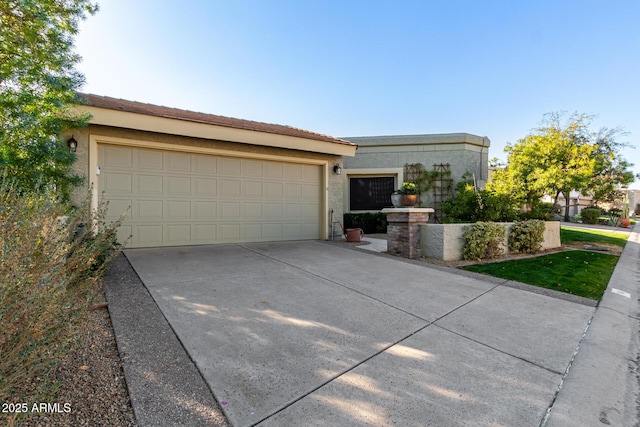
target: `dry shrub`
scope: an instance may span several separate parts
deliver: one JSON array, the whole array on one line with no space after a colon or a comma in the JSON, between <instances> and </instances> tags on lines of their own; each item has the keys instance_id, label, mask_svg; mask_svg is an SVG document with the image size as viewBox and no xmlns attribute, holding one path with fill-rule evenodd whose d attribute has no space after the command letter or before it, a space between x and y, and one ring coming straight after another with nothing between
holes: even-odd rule
<instances>
[{"instance_id":1,"label":"dry shrub","mask_svg":"<svg viewBox=\"0 0 640 427\"><path fill-rule=\"evenodd\" d=\"M0 402L16 403L23 402L52 401L55 397L56 382L53 373L57 363L70 348L69 326L77 321L80 313L89 304L89 291L118 247L115 230L122 220L109 224L105 223L106 204L95 211L90 210L89 196L80 208L72 208L62 202L51 192L19 194L5 182L0 182L0 325Z\"/></svg>"}]
</instances>

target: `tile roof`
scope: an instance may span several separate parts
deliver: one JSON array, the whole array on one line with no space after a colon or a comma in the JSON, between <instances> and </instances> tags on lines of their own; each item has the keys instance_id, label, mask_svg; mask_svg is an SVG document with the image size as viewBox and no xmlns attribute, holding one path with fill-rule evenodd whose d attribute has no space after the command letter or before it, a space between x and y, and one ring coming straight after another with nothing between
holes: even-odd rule
<instances>
[{"instance_id":1,"label":"tile roof","mask_svg":"<svg viewBox=\"0 0 640 427\"><path fill-rule=\"evenodd\" d=\"M354 146L357 145L346 140L301 129L293 127L234 118L179 109L132 101L96 95L79 93L80 98L84 100L88 106L160 117L206 124L260 132L276 134Z\"/></svg>"}]
</instances>

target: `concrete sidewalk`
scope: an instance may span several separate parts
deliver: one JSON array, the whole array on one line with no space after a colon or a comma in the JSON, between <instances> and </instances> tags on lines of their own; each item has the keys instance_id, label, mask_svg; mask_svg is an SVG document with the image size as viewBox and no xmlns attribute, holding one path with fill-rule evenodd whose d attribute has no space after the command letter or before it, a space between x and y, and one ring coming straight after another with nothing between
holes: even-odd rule
<instances>
[{"instance_id":1,"label":"concrete sidewalk","mask_svg":"<svg viewBox=\"0 0 640 427\"><path fill-rule=\"evenodd\" d=\"M637 223L631 233L607 288L581 344L578 352L546 420L546 426L573 426L577 427L596 425L635 426L639 423L639 373L638 364L640 353L639 333L640 329L640 313L638 287L640 280L640 223Z\"/></svg>"}]
</instances>

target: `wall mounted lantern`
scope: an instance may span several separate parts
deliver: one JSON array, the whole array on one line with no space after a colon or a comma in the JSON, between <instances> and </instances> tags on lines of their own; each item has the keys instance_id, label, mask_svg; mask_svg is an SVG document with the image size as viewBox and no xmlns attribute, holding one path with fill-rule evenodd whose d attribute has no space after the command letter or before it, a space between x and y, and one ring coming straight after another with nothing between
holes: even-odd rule
<instances>
[{"instance_id":1,"label":"wall mounted lantern","mask_svg":"<svg viewBox=\"0 0 640 427\"><path fill-rule=\"evenodd\" d=\"M334 173L338 175L341 175L342 171L342 169L340 165L336 164L333 168Z\"/></svg>"},{"instance_id":2,"label":"wall mounted lantern","mask_svg":"<svg viewBox=\"0 0 640 427\"><path fill-rule=\"evenodd\" d=\"M70 152L74 152L75 153L77 149L78 142L74 139L73 134L72 137L67 141L67 145L69 149Z\"/></svg>"}]
</instances>

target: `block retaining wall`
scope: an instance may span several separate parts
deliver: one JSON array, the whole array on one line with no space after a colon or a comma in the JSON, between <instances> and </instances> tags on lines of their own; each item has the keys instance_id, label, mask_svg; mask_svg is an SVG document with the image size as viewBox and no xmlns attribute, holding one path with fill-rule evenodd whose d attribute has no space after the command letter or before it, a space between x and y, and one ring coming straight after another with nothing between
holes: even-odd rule
<instances>
[{"instance_id":1,"label":"block retaining wall","mask_svg":"<svg viewBox=\"0 0 640 427\"><path fill-rule=\"evenodd\" d=\"M464 245L464 241L462 237L465 227L473 224L420 224L420 232L421 256L448 261L461 260ZM544 240L542 246L543 250L561 247L560 236L560 222L556 221L547 221L544 236ZM505 240L503 244L505 248L505 253L508 253L508 236L514 223L501 223L506 226L507 231Z\"/></svg>"}]
</instances>

